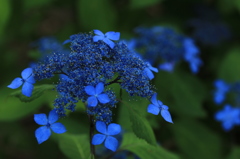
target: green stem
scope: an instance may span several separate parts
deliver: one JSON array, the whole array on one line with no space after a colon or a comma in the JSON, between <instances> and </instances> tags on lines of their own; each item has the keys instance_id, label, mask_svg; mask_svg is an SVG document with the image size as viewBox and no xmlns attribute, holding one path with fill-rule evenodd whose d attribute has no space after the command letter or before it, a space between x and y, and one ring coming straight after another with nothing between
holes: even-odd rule
<instances>
[{"instance_id":1,"label":"green stem","mask_svg":"<svg viewBox=\"0 0 240 159\"><path fill-rule=\"evenodd\" d=\"M92 143L92 139L94 134L95 125L93 120L93 116L91 115L89 115L90 127L89 135L90 137L90 146L91 158L94 159L95 153L95 147Z\"/></svg>"}]
</instances>

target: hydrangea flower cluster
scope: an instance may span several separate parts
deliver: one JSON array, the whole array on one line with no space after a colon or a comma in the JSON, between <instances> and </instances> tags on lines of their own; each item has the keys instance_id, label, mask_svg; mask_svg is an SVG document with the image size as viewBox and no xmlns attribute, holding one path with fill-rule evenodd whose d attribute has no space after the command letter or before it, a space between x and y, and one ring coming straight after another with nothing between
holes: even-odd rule
<instances>
[{"instance_id":1,"label":"hydrangea flower cluster","mask_svg":"<svg viewBox=\"0 0 240 159\"><path fill-rule=\"evenodd\" d=\"M66 110L75 111L76 104L80 101L86 104L86 111L96 124L96 128L101 134L94 135L92 139L92 144L97 145L104 142L106 148L115 151L118 145L118 140L111 135L117 135L121 130L121 126L118 124L112 123L112 109L115 108L118 101L114 91L111 87L112 84L117 84L131 96L139 96L145 98L150 99L154 106L151 106L148 112L157 115L160 111L163 118L167 121L173 123L167 106L157 103L157 96L150 82L150 80L154 78L154 72L158 72L157 68L152 67L149 63L144 61L132 51L128 48L126 44L122 42L116 42L120 37L120 33L111 31L104 34L98 30L94 30L93 32L76 34L71 36L64 44L70 43L70 52L63 50L53 49L52 52L32 68L27 68L29 74L22 73L22 82L25 86L27 81L33 88L33 83L30 79L30 77L37 81L51 78L57 75L62 75L59 81L56 85L56 89L58 95L54 102L54 109L50 112L48 120L45 114L36 114L34 119L38 124L43 126L36 130L36 137L39 143L41 143L47 140L51 134L51 129L56 133L62 133L66 131L63 125L55 123L59 117L66 116ZM10 85L13 89L17 88L16 85L20 86L20 82L18 80L14 80ZM27 89L27 93L31 94L34 89ZM46 46L52 46L50 44Z\"/></svg>"},{"instance_id":2,"label":"hydrangea flower cluster","mask_svg":"<svg viewBox=\"0 0 240 159\"><path fill-rule=\"evenodd\" d=\"M233 107L233 106L229 104L225 104L224 108L216 113L215 115L215 119L218 121L222 122L222 126L225 131L229 131L230 130L236 125L240 125L240 97L240 83L238 82L230 84L225 82L224 80L219 79L214 82L215 89L214 94L214 102L218 105L223 104L226 98L226 95L229 93L233 94L236 97L235 104L233 104L237 106Z\"/></svg>"},{"instance_id":3,"label":"hydrangea flower cluster","mask_svg":"<svg viewBox=\"0 0 240 159\"><path fill-rule=\"evenodd\" d=\"M173 71L175 65L182 60L184 60L189 63L192 72L197 73L202 62L199 56L199 50L196 46L191 38L182 36L174 31L173 29L165 27L155 26L156 27L149 28L139 27L134 30L138 36L136 39L131 39L128 43L131 49L135 49L136 51L141 53L145 59L149 61L153 66L158 66L159 69L171 72Z\"/></svg>"}]
</instances>

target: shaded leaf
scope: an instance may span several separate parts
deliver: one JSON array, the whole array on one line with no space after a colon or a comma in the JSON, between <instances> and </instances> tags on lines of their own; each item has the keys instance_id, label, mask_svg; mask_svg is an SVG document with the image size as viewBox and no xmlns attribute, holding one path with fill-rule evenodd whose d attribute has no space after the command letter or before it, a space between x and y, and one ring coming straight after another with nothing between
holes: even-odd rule
<instances>
[{"instance_id":1,"label":"shaded leaf","mask_svg":"<svg viewBox=\"0 0 240 159\"><path fill-rule=\"evenodd\" d=\"M64 133L66 134L62 134L59 138L59 146L61 150L68 158L73 159L89 159L90 157L90 145L89 143L90 141L87 135L76 135L70 134Z\"/></svg>"},{"instance_id":2,"label":"shaded leaf","mask_svg":"<svg viewBox=\"0 0 240 159\"><path fill-rule=\"evenodd\" d=\"M19 98L20 101L25 102L30 102L40 97L45 91L54 89L56 87L53 85L43 84L45 85L35 86L34 85L34 89L32 93L31 97L28 97L22 94L22 90L18 90L10 94L10 96L13 96Z\"/></svg>"},{"instance_id":3,"label":"shaded leaf","mask_svg":"<svg viewBox=\"0 0 240 159\"><path fill-rule=\"evenodd\" d=\"M34 111L45 103L50 103L47 101L53 100L53 96L54 97L56 96L50 92L49 92L45 94L39 98L35 100L30 103L25 103L21 102L16 98L9 98L9 94L13 91L7 87L0 90L1 94L0 99L1 106L0 107L0 119L1 121L5 121L16 120L34 112Z\"/></svg>"},{"instance_id":4,"label":"shaded leaf","mask_svg":"<svg viewBox=\"0 0 240 159\"><path fill-rule=\"evenodd\" d=\"M220 67L219 68L218 74L219 78L221 78L229 82L234 82L240 79L240 74L237 72L240 72L239 62L240 60L240 48L238 47L236 47L232 49L226 54L226 56L223 61Z\"/></svg>"},{"instance_id":5,"label":"shaded leaf","mask_svg":"<svg viewBox=\"0 0 240 159\"><path fill-rule=\"evenodd\" d=\"M140 8L149 7L147 6L153 5L162 1L163 0L131 0L130 3L130 7L135 9Z\"/></svg>"},{"instance_id":6,"label":"shaded leaf","mask_svg":"<svg viewBox=\"0 0 240 159\"><path fill-rule=\"evenodd\" d=\"M2 34L9 18L10 17L11 9L10 5L11 1L7 0L0 0L0 12L1 10L0 19L0 39L2 36Z\"/></svg>"},{"instance_id":7,"label":"shaded leaf","mask_svg":"<svg viewBox=\"0 0 240 159\"><path fill-rule=\"evenodd\" d=\"M139 157L143 159L155 159L159 158L166 159L178 159L178 157L174 154L169 152L160 146L154 146L150 145L145 141L136 137L133 133L125 133L123 137L123 141L121 147L120 145L120 150L126 150L131 152L135 154Z\"/></svg>"},{"instance_id":8,"label":"shaded leaf","mask_svg":"<svg viewBox=\"0 0 240 159\"><path fill-rule=\"evenodd\" d=\"M42 7L47 5L51 3L53 0L37 0L31 1L27 0L23 0L23 6L25 10L26 10L36 7Z\"/></svg>"},{"instance_id":9,"label":"shaded leaf","mask_svg":"<svg viewBox=\"0 0 240 159\"><path fill-rule=\"evenodd\" d=\"M176 121L173 127L171 127L175 137L176 142L178 147L181 151L182 155L186 158L203 159L201 158L208 159L215 159L221 158L221 141L219 137L217 136L216 132L213 132L201 123L189 118L190 119L178 120Z\"/></svg>"},{"instance_id":10,"label":"shaded leaf","mask_svg":"<svg viewBox=\"0 0 240 159\"><path fill-rule=\"evenodd\" d=\"M207 115L206 114L202 107L202 103L206 96L207 95L205 86L195 77L191 75L184 73L180 73L176 71L174 73L170 73L161 71L157 75L155 81L159 81L156 84L158 96L161 101L166 105L169 106L169 112L181 116L183 115L191 117L204 117ZM173 121L174 123L174 118Z\"/></svg>"},{"instance_id":11,"label":"shaded leaf","mask_svg":"<svg viewBox=\"0 0 240 159\"><path fill-rule=\"evenodd\" d=\"M240 147L234 147L231 152L230 155L225 159L239 159L240 157Z\"/></svg>"},{"instance_id":12,"label":"shaded leaf","mask_svg":"<svg viewBox=\"0 0 240 159\"><path fill-rule=\"evenodd\" d=\"M138 137L145 140L150 144L155 146L156 144L156 139L153 131L152 128L148 122L143 115L139 114L131 104L126 104L128 103L124 102L124 106L128 108L128 112L131 124L132 129L133 131L136 135Z\"/></svg>"}]
</instances>

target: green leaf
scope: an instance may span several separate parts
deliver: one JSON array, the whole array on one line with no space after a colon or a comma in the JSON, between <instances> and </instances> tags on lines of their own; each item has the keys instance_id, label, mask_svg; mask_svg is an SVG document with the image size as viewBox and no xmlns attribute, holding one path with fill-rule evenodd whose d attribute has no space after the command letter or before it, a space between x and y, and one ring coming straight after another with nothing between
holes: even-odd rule
<instances>
[{"instance_id":1,"label":"green leaf","mask_svg":"<svg viewBox=\"0 0 240 159\"><path fill-rule=\"evenodd\" d=\"M61 150L68 158L73 159L89 159L90 157L90 146L89 141L90 141L87 135L76 135L70 134L64 133L66 134L62 134L59 138L59 146Z\"/></svg>"},{"instance_id":2,"label":"green leaf","mask_svg":"<svg viewBox=\"0 0 240 159\"><path fill-rule=\"evenodd\" d=\"M125 150L129 151L135 154L139 157L143 159L178 159L178 157L172 153L169 152L163 148L159 146L154 146L150 145L143 140L138 138L132 133L125 133L123 137L123 141L121 147L120 145L120 150L117 151Z\"/></svg>"},{"instance_id":3,"label":"green leaf","mask_svg":"<svg viewBox=\"0 0 240 159\"><path fill-rule=\"evenodd\" d=\"M1 94L0 99L1 106L0 107L0 120L3 121L7 121L16 120L34 112L34 111L45 103L48 103L48 100L53 100L53 98L52 98L54 94L51 92L49 92L45 94L39 98L30 103L25 103L21 102L16 98L9 98L9 95L12 91L12 89L5 87L0 90Z\"/></svg>"},{"instance_id":4,"label":"green leaf","mask_svg":"<svg viewBox=\"0 0 240 159\"><path fill-rule=\"evenodd\" d=\"M174 126L171 127L172 131L174 134L177 145L181 152L184 157L182 158L187 158L202 159L204 155L204 159L217 159L221 158L221 151L222 153L221 146L221 141L216 132L213 132L206 127L202 124L190 118L187 119L175 121Z\"/></svg>"},{"instance_id":5,"label":"green leaf","mask_svg":"<svg viewBox=\"0 0 240 159\"><path fill-rule=\"evenodd\" d=\"M1 38L6 25L8 20L10 16L11 11L10 2L12 1L6 0L0 0L0 12L1 10L0 19L0 38Z\"/></svg>"},{"instance_id":6,"label":"green leaf","mask_svg":"<svg viewBox=\"0 0 240 159\"><path fill-rule=\"evenodd\" d=\"M21 90L18 90L10 94L10 96L16 97L19 98L20 101L25 102L30 102L40 97L45 91L54 89L55 87L55 85L43 84L45 85L35 86L34 85L34 89L32 93L31 97L26 97L28 96L23 95Z\"/></svg>"},{"instance_id":7,"label":"green leaf","mask_svg":"<svg viewBox=\"0 0 240 159\"><path fill-rule=\"evenodd\" d=\"M226 56L223 61L219 69L218 74L219 78L221 78L229 82L234 82L239 80L240 78L240 73L239 75L240 69L239 65L240 57L240 47L236 47L232 49L226 54Z\"/></svg>"},{"instance_id":8,"label":"green leaf","mask_svg":"<svg viewBox=\"0 0 240 159\"><path fill-rule=\"evenodd\" d=\"M156 139L153 131L152 128L148 122L145 118L145 117L139 114L134 108L131 104L126 104L128 103L124 102L124 106L128 108L128 112L131 124L131 126L133 131L136 135L138 137L145 140L150 144L155 146L156 144Z\"/></svg>"},{"instance_id":9,"label":"green leaf","mask_svg":"<svg viewBox=\"0 0 240 159\"><path fill-rule=\"evenodd\" d=\"M25 10L27 10L32 8L45 6L51 3L53 0L37 0L31 1L27 0L23 0L23 6Z\"/></svg>"},{"instance_id":10,"label":"green leaf","mask_svg":"<svg viewBox=\"0 0 240 159\"><path fill-rule=\"evenodd\" d=\"M79 19L80 25L87 29L87 30L91 30L96 29L100 30L104 32L109 31L117 31L115 30L114 30L116 22L117 19L115 10L114 9L111 5L109 0L78 0L78 7Z\"/></svg>"},{"instance_id":11,"label":"green leaf","mask_svg":"<svg viewBox=\"0 0 240 159\"><path fill-rule=\"evenodd\" d=\"M225 159L239 159L240 157L240 147L234 147L231 152L230 155Z\"/></svg>"},{"instance_id":12,"label":"green leaf","mask_svg":"<svg viewBox=\"0 0 240 159\"><path fill-rule=\"evenodd\" d=\"M130 3L130 7L136 9L146 7L153 5L162 1L163 0L131 0Z\"/></svg>"},{"instance_id":13,"label":"green leaf","mask_svg":"<svg viewBox=\"0 0 240 159\"><path fill-rule=\"evenodd\" d=\"M236 7L235 2L240 0L235 0L231 1L227 0L219 0L217 3L218 7L222 14L223 13L229 13L234 12Z\"/></svg>"},{"instance_id":14,"label":"green leaf","mask_svg":"<svg viewBox=\"0 0 240 159\"><path fill-rule=\"evenodd\" d=\"M174 73L170 73L161 71L156 75L156 79L153 80L158 81L160 81L156 83L157 91L159 99L160 100L166 105L169 106L169 111L180 116L199 117L205 117L206 115L205 111L203 109L201 104L206 97L207 94L206 91L205 85L204 85L195 77L186 73L179 72L175 71Z\"/></svg>"}]
</instances>

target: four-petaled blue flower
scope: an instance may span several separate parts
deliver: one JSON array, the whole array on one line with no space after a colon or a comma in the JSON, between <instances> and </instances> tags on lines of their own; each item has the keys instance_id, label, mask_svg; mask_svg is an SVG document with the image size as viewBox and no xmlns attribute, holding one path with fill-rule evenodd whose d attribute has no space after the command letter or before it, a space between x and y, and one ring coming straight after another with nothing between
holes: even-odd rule
<instances>
[{"instance_id":1,"label":"four-petaled blue flower","mask_svg":"<svg viewBox=\"0 0 240 159\"><path fill-rule=\"evenodd\" d=\"M35 80L33 76L33 72L32 68L27 68L23 70L21 74L22 78L20 78L18 77L13 80L11 84L6 87L8 87L14 89L15 89L21 86L22 85L23 85L22 88L22 94L23 94L28 97L29 97L33 94L32 93L34 87L33 85L35 82Z\"/></svg>"},{"instance_id":2,"label":"four-petaled blue flower","mask_svg":"<svg viewBox=\"0 0 240 159\"><path fill-rule=\"evenodd\" d=\"M160 112L161 112L161 116L168 122L173 123L171 116L168 110L168 106L164 105L163 104L160 100L157 100L157 93L156 93L152 96L151 100L152 104L149 104L147 111L150 113L155 114L153 115L158 115L159 113Z\"/></svg>"},{"instance_id":3,"label":"four-petaled blue flower","mask_svg":"<svg viewBox=\"0 0 240 159\"><path fill-rule=\"evenodd\" d=\"M222 126L225 131L228 131L232 129L234 125L240 125L240 108L235 108L230 105L225 105L223 110L219 111L215 114L215 118L217 121L221 121L222 122Z\"/></svg>"},{"instance_id":4,"label":"four-petaled blue flower","mask_svg":"<svg viewBox=\"0 0 240 159\"><path fill-rule=\"evenodd\" d=\"M110 40L119 40L120 36L120 32L116 32L110 31L104 34L99 30L94 30L95 35L96 34L93 38L93 41L96 42L100 40L102 40L113 49L115 45L113 41Z\"/></svg>"},{"instance_id":5,"label":"four-petaled blue flower","mask_svg":"<svg viewBox=\"0 0 240 159\"><path fill-rule=\"evenodd\" d=\"M148 63L148 67L147 67L143 70L145 75L151 80L154 78L154 73L153 75L152 71L157 72L158 72L158 69L153 67Z\"/></svg>"},{"instance_id":6,"label":"four-petaled blue flower","mask_svg":"<svg viewBox=\"0 0 240 159\"><path fill-rule=\"evenodd\" d=\"M99 99L99 102L104 104L109 102L110 100L107 94L104 94L102 93L104 89L104 84L101 82L97 84L95 89L93 86L87 86L86 85L85 90L88 95L92 95L87 99L88 106L92 106L93 107L97 106L98 102Z\"/></svg>"},{"instance_id":7,"label":"four-petaled blue flower","mask_svg":"<svg viewBox=\"0 0 240 159\"><path fill-rule=\"evenodd\" d=\"M118 140L114 137L110 136L112 135L116 135L120 133L121 131L121 126L118 124L112 123L107 127L105 123L101 121L97 121L96 124L96 128L101 134L95 134L92 139L92 144L94 145L98 145L103 143L103 141L106 148L111 150L115 152L118 146Z\"/></svg>"},{"instance_id":8,"label":"four-petaled blue flower","mask_svg":"<svg viewBox=\"0 0 240 159\"><path fill-rule=\"evenodd\" d=\"M56 133L60 134L66 132L66 130L63 124L59 123L55 123L58 119L58 115L55 110L51 110L53 111L50 111L48 118L47 118L46 114L34 114L34 119L36 123L44 126L39 127L35 132L35 137L37 138L38 144L40 144L45 141L48 140L51 134L51 130Z\"/></svg>"}]
</instances>

